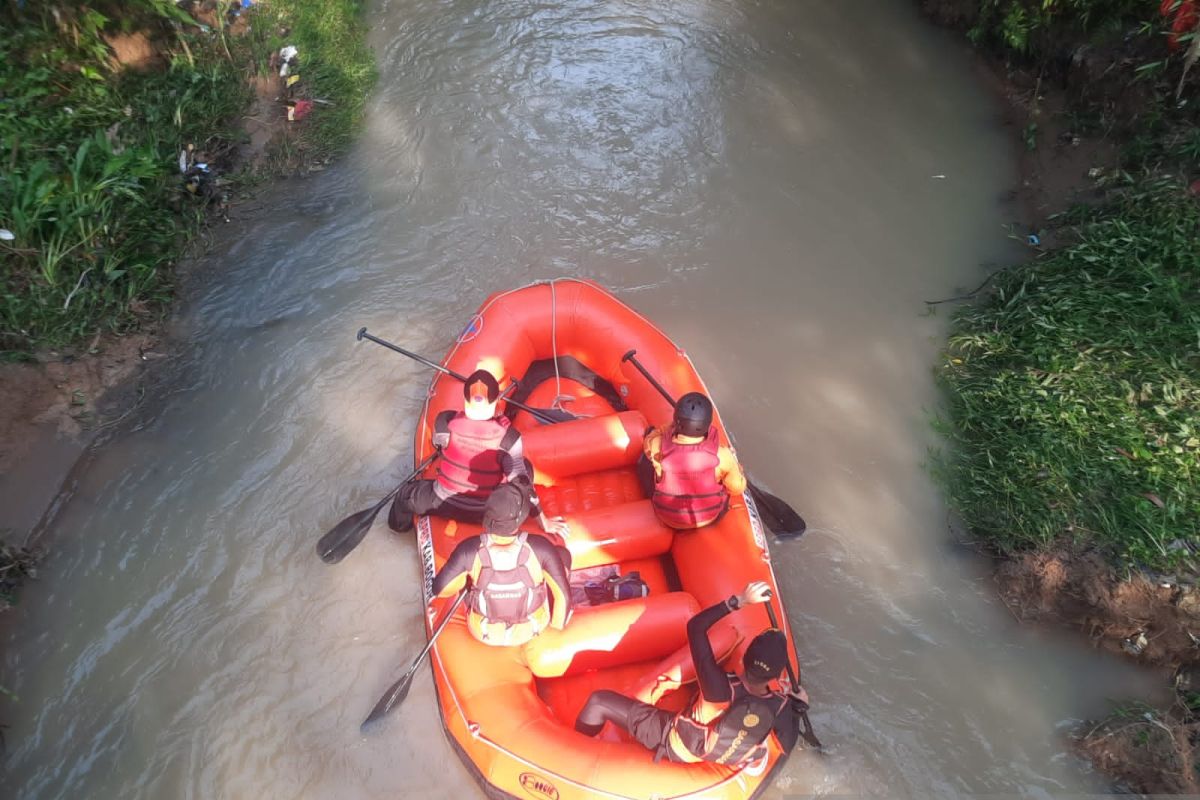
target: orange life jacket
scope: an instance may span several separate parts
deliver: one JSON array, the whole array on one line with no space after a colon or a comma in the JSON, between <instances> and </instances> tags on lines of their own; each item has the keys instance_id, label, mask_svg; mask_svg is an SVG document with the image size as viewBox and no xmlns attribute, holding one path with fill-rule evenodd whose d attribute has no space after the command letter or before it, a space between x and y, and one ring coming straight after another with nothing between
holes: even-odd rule
<instances>
[{"instance_id":1,"label":"orange life jacket","mask_svg":"<svg viewBox=\"0 0 1200 800\"><path fill-rule=\"evenodd\" d=\"M488 420L470 420L462 411L448 422L449 440L438 462L437 481L450 494L477 496L486 496L503 481L503 474L500 445L507 431L510 423L507 417L502 416Z\"/></svg>"},{"instance_id":2,"label":"orange life jacket","mask_svg":"<svg viewBox=\"0 0 1200 800\"><path fill-rule=\"evenodd\" d=\"M717 429L713 425L702 442L695 444L681 444L674 441L674 427L668 428L663 434L659 460L662 466L662 479L657 483L652 502L658 517L666 526L679 529L698 528L713 522L725 508L729 500L728 492L716 477L716 468L720 462Z\"/></svg>"},{"instance_id":3,"label":"orange life jacket","mask_svg":"<svg viewBox=\"0 0 1200 800\"><path fill-rule=\"evenodd\" d=\"M766 740L773 728L776 717L788 703L788 696L774 689L766 696L752 695L735 673L726 675L730 683L732 700L725 703L711 703L699 695L690 707L676 716L666 742L673 760L690 763L705 761L738 767L755 760L763 754Z\"/></svg>"},{"instance_id":4,"label":"orange life jacket","mask_svg":"<svg viewBox=\"0 0 1200 800\"><path fill-rule=\"evenodd\" d=\"M469 597L468 628L478 640L491 645L518 645L526 643L543 630L550 621L549 595L540 562L527 540L527 534L521 532L510 545L494 545L486 534L470 572L472 587Z\"/></svg>"}]
</instances>

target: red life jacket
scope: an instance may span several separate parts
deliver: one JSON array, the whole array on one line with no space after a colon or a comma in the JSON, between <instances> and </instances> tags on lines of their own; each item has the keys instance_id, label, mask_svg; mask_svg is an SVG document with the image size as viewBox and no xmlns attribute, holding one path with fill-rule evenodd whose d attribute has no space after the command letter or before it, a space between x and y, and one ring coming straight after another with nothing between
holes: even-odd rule
<instances>
[{"instance_id":1,"label":"red life jacket","mask_svg":"<svg viewBox=\"0 0 1200 800\"><path fill-rule=\"evenodd\" d=\"M450 494L478 496L486 496L503 481L504 474L502 467L500 445L511 422L503 416L487 420L472 420L460 411L448 424L450 438L438 462L437 481Z\"/></svg>"},{"instance_id":2,"label":"red life jacket","mask_svg":"<svg viewBox=\"0 0 1200 800\"><path fill-rule=\"evenodd\" d=\"M763 754L766 740L773 728L777 715L782 712L788 702L788 696L775 690L764 696L751 694L736 674L731 673L727 675L731 688L731 701L726 704L709 703L700 696L689 709L677 716L667 740L673 760L688 762L705 761L737 767L756 760Z\"/></svg>"},{"instance_id":3,"label":"red life jacket","mask_svg":"<svg viewBox=\"0 0 1200 800\"><path fill-rule=\"evenodd\" d=\"M711 523L721 514L728 502L728 492L716 477L716 468L720 461L718 453L719 445L716 426L711 426L704 440L697 444L679 444L673 440L674 428L669 428L663 433L659 459L663 469L662 479L657 483L652 502L658 517L664 524L677 529L697 528Z\"/></svg>"}]
</instances>

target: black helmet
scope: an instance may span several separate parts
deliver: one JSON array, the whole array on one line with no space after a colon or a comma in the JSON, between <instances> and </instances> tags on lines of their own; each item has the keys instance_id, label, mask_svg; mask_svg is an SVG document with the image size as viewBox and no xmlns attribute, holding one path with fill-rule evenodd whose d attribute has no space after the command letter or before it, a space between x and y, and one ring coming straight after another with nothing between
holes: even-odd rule
<instances>
[{"instance_id":1,"label":"black helmet","mask_svg":"<svg viewBox=\"0 0 1200 800\"><path fill-rule=\"evenodd\" d=\"M764 683L778 678L788 663L787 646L787 639L781 631L775 628L771 628L757 635L751 642L743 655L743 665L744 675L747 680L754 683Z\"/></svg>"},{"instance_id":2,"label":"black helmet","mask_svg":"<svg viewBox=\"0 0 1200 800\"><path fill-rule=\"evenodd\" d=\"M706 436L712 424L713 414L713 407L708 398L697 392L691 392L682 396L676 404L674 415L674 432L688 436Z\"/></svg>"},{"instance_id":3,"label":"black helmet","mask_svg":"<svg viewBox=\"0 0 1200 800\"><path fill-rule=\"evenodd\" d=\"M485 533L497 536L510 536L515 535L528 516L530 508L528 492L523 488L511 483L505 483L493 490L486 501L482 524Z\"/></svg>"}]
</instances>

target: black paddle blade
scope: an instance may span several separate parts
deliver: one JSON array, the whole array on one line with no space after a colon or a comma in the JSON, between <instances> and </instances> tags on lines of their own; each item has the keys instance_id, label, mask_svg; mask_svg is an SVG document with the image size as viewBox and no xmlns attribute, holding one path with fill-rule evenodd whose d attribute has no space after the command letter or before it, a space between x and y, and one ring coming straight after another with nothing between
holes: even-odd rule
<instances>
[{"instance_id":1,"label":"black paddle blade","mask_svg":"<svg viewBox=\"0 0 1200 800\"><path fill-rule=\"evenodd\" d=\"M406 698L410 688L415 670L410 669L408 673L389 688L379 700L368 716L360 726L360 732L365 734L370 732L376 722L386 715Z\"/></svg>"},{"instance_id":2,"label":"black paddle blade","mask_svg":"<svg viewBox=\"0 0 1200 800\"><path fill-rule=\"evenodd\" d=\"M748 480L747 486L764 523L777 537L784 539L794 539L799 537L806 531L806 523L790 505L780 498L764 490L752 481Z\"/></svg>"},{"instance_id":3,"label":"black paddle blade","mask_svg":"<svg viewBox=\"0 0 1200 800\"><path fill-rule=\"evenodd\" d=\"M325 564L337 564L360 544L370 529L375 518L391 496L384 501L371 508L355 513L342 521L319 540L315 551Z\"/></svg>"}]
</instances>

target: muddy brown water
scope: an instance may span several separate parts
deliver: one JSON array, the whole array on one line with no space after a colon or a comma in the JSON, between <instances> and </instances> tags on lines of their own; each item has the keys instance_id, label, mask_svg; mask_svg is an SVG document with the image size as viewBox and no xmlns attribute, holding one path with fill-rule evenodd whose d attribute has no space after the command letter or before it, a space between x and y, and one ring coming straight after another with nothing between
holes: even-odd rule
<instances>
[{"instance_id":1,"label":"muddy brown water","mask_svg":"<svg viewBox=\"0 0 1200 800\"><path fill-rule=\"evenodd\" d=\"M923 302L978 283L982 262L1012 259L1000 198L1013 181L1011 148L963 47L920 21L910 2L795 2L547 3L393 2L370 10L381 75L360 145L339 166L279 188L274 209L229 227L211 258L213 278L176 323L187 344L152 416L98 453L50 529L54 550L8 628L0 683L20 699L0 704L8 728L3 794L18 798L331 798L480 796L442 735L427 671L381 733L363 738L357 724L423 641L415 547L378 526L343 564L327 568L312 553L317 536L345 514L374 503L410 465L410 435L430 375L417 365L353 338L359 325L438 357L487 292L564 274L595 278L652 318L689 350L712 390L750 471L809 518L808 536L774 551L827 755L799 752L767 796L862 793L914 796L977 793L1041 796L1107 790L1107 784L1070 753L1064 736L1080 719L1104 712L1107 697L1152 694L1156 678L1060 634L1020 627L994 597L986 564L952 541L942 500L923 470L935 397L931 374L945 318L922 316Z\"/></svg>"}]
</instances>

